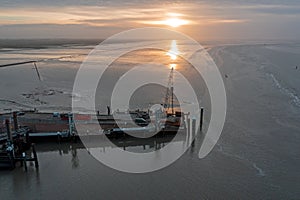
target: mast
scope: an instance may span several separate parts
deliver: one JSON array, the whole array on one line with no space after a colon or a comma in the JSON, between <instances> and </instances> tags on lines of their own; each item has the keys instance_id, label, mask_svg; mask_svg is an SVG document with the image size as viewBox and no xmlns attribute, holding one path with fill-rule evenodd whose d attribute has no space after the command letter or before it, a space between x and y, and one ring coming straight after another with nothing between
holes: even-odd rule
<instances>
[{"instance_id":1,"label":"mast","mask_svg":"<svg viewBox=\"0 0 300 200\"><path fill-rule=\"evenodd\" d=\"M174 96L173 92L174 88L172 85L171 90L171 107L172 115L174 115Z\"/></svg>"},{"instance_id":2,"label":"mast","mask_svg":"<svg viewBox=\"0 0 300 200\"><path fill-rule=\"evenodd\" d=\"M168 77L168 82L166 94L164 103L164 107L168 110L170 107L171 104L171 113L173 116L174 112L174 79L173 81L174 77L174 68L172 67L170 71L169 78Z\"/></svg>"},{"instance_id":3,"label":"mast","mask_svg":"<svg viewBox=\"0 0 300 200\"><path fill-rule=\"evenodd\" d=\"M170 72L171 80L171 110L173 116L174 114L174 68L172 67Z\"/></svg>"}]
</instances>

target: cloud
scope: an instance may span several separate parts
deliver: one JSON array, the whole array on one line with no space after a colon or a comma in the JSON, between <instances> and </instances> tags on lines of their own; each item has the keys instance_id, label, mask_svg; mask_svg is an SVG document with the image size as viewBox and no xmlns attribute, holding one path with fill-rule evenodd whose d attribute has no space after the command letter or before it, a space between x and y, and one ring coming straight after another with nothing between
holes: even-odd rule
<instances>
[{"instance_id":1,"label":"cloud","mask_svg":"<svg viewBox=\"0 0 300 200\"><path fill-rule=\"evenodd\" d=\"M300 35L300 30L296 29L293 24L300 19L300 2L295 0L282 1L276 0L249 1L243 0L226 0L222 1L214 0L205 0L197 1L189 0L185 1L153 0L132 1L126 0L122 1L96 0L67 0L63 1L59 0L46 1L32 0L25 1L21 0L10 1L6 0L1 3L0 14L0 37L4 38L11 37L36 37L38 32L38 37L68 37L69 34L73 37L87 37L85 34L90 34L90 37L94 37L98 34L105 36L118 32L117 31L147 26L157 26L166 27L164 23L156 23L166 21L170 18L175 17L190 22L184 28L178 27L177 30L185 32L193 37L197 37L197 30L203 32L207 32L207 35L216 35L215 30L222 34L227 32L229 38L232 31L239 31L241 37L245 35L245 37L252 36L254 31L257 35L278 35L283 36L286 31L293 30L296 34ZM277 27L285 26L285 30L276 29L275 23ZM253 31L243 31L248 29Z\"/></svg>"},{"instance_id":2,"label":"cloud","mask_svg":"<svg viewBox=\"0 0 300 200\"><path fill-rule=\"evenodd\" d=\"M4 38L9 38L16 39L20 38L22 39L31 38L38 39L57 38L76 39L80 38L81 39L104 39L117 32L124 31L125 29L121 27L98 27L86 25L78 24L66 24L62 25L56 24L16 24L12 25L4 25L0 26L0 34Z\"/></svg>"}]
</instances>

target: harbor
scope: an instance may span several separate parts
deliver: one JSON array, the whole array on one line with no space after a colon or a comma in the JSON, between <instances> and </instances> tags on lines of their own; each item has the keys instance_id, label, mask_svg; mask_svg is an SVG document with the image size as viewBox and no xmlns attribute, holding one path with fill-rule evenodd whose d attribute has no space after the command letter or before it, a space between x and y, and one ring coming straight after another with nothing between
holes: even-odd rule
<instances>
[{"instance_id":1,"label":"harbor","mask_svg":"<svg viewBox=\"0 0 300 200\"><path fill-rule=\"evenodd\" d=\"M42 141L65 142L75 142L83 138L87 137L91 140L95 140L96 145L99 137L107 137L111 139L119 139L123 149L126 150L124 144L130 144L131 140L139 141L143 146L150 145L149 140L134 138L142 135L146 138L168 137L172 139L177 134L183 135L185 139L192 133L191 138L195 137L195 120L189 120L189 114L178 112L174 114L162 113L162 111L153 113L138 110L134 111L128 111L127 113L117 112L112 116L108 108L108 113L104 114L96 113L96 115L86 114L60 113L56 112L52 113L38 112L37 110L29 111L17 111L10 113L0 115L0 120L5 122L0 127L0 144L2 144L0 162L5 167L9 166L10 169L15 168L17 162L27 170L27 166L26 162L34 161L36 168L38 168L38 160L33 141L36 142ZM76 127L81 129L81 135L78 134L74 121L78 122ZM203 107L201 110L201 123L200 127L202 127L203 115ZM124 118L125 114L129 114L132 119L128 119ZM154 136L149 137L149 133L155 133ZM170 139L165 141L171 142Z\"/></svg>"},{"instance_id":2,"label":"harbor","mask_svg":"<svg viewBox=\"0 0 300 200\"><path fill-rule=\"evenodd\" d=\"M4 166L9 165L9 169L14 169L17 162L21 162L19 166L23 167L27 170L27 162L34 161L36 168L38 168L38 156L35 150L35 146L34 142L44 141L67 142L75 142L86 139L99 145L99 138L107 137L109 140L114 139L118 139L122 142L116 142L122 144L121 148L126 149L125 143L135 140L145 145L152 145L151 141L147 140L148 138L169 137L168 142L171 142L173 138L179 134L183 135L188 144L191 139L193 141L196 135L196 118L191 119L190 112L182 112L174 92L174 77L176 64L171 64L169 72L168 79L162 101L158 104L152 105L150 103L148 109L129 109L121 111L120 108L112 111L110 105L106 105L106 112L104 113L99 110L95 113L91 112L80 113L64 112L50 112L40 111L35 108L32 110L17 110L10 112L0 114L0 121L6 122L0 125L0 144L2 144L0 161ZM28 64L33 64L35 70L40 81L42 81L37 64L46 60L37 60L35 61L20 62L0 65L3 68ZM202 132L202 128L204 115L204 108L201 108L199 126ZM175 39L172 43L172 48L177 48ZM173 53L168 52L167 55L173 57ZM50 91L50 96L54 92ZM157 148L157 142L154 147ZM57 58L62 60L63 57Z\"/></svg>"}]
</instances>

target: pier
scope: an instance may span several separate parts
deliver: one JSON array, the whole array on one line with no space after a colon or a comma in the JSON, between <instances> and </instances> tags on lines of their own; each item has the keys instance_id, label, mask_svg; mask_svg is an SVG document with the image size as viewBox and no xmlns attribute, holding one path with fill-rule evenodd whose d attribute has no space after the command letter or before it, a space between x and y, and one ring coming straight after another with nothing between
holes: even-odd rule
<instances>
[{"instance_id":1,"label":"pier","mask_svg":"<svg viewBox=\"0 0 300 200\"><path fill-rule=\"evenodd\" d=\"M0 166L3 167L7 167L11 169L14 169L17 163L20 162L20 166L24 166L25 170L27 170L27 162L33 162L35 163L35 167L38 168L39 167L37 154L35 148L35 144L31 143L29 139L29 136L28 129L24 128L20 129L18 125L17 118L17 114L13 112L14 126L14 132L12 133L11 131L10 120L5 118L6 138L2 133L1 136L1 142L3 143L1 148L0 149Z\"/></svg>"},{"instance_id":2,"label":"pier","mask_svg":"<svg viewBox=\"0 0 300 200\"><path fill-rule=\"evenodd\" d=\"M31 141L38 141L42 139L49 142L51 138L59 142L64 140L69 141L79 137L97 141L103 137L107 137L113 141L118 141L118 146L125 148L124 143L138 143L144 145L158 137L165 138L165 142L172 140L176 134L180 134L189 141L195 138L196 132L196 119L190 119L189 113L185 113L177 112L164 118L160 118L158 114L153 112L151 116L146 111L130 111L129 113L134 120L123 118L121 113L115 117L109 113L107 114L100 114L98 111L97 115L65 113L47 113L35 111L17 111L0 115L0 119L6 123L0 125L0 165L11 169L15 168L17 163L27 171L27 162L34 162L36 168L39 168L38 158L35 147L35 144ZM201 108L200 115L200 129L202 130L204 108ZM126 133L133 133L134 135L142 135L146 138L136 138ZM154 133L158 130L161 130L148 140L146 135ZM102 132L99 132L99 124L101 127ZM77 128L75 127L75 119Z\"/></svg>"}]
</instances>

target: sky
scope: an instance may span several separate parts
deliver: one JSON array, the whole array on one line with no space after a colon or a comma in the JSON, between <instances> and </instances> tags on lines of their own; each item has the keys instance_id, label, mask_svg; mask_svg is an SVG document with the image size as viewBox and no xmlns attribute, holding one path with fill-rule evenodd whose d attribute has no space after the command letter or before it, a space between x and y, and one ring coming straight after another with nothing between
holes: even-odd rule
<instances>
[{"instance_id":1,"label":"sky","mask_svg":"<svg viewBox=\"0 0 300 200\"><path fill-rule=\"evenodd\" d=\"M243 40L295 40L300 39L300 0L287 0L285 1L273 0L201 0L197 1L193 0L177 1L161 0L110 0L53 0L49 1L31 0L0 0L0 39L47 38L94 39L104 39L112 35L122 31L136 28L149 27L160 27L178 31L188 35L197 40L221 40L225 39L232 40L236 39Z\"/></svg>"}]
</instances>

